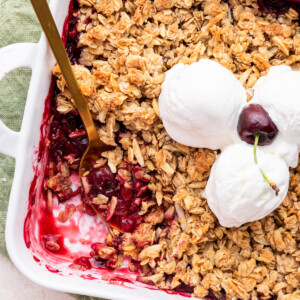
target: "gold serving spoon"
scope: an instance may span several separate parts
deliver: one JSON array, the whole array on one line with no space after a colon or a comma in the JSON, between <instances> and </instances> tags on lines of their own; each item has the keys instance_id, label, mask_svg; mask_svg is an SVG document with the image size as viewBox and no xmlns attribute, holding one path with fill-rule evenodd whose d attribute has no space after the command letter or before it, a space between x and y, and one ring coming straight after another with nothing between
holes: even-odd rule
<instances>
[{"instance_id":1,"label":"gold serving spoon","mask_svg":"<svg viewBox=\"0 0 300 300\"><path fill-rule=\"evenodd\" d=\"M82 95L74 74L71 65L68 55L63 44L54 20L46 0L30 0L33 7L55 57L72 95L79 113L86 129L88 137L88 146L82 157L79 169L79 173L82 185L83 185L82 179L84 174L91 170L93 162L100 158L102 152L108 151L114 149L114 147L107 145L101 141L95 127L92 117L85 100ZM103 217L93 204L91 204L96 213L105 221Z\"/></svg>"}]
</instances>

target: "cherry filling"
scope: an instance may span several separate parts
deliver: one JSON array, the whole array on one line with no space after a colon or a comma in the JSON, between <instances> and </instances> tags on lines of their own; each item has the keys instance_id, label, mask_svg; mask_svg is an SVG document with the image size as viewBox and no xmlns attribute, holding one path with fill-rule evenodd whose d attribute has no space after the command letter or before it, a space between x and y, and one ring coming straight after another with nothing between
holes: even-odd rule
<instances>
[{"instance_id":1,"label":"cherry filling","mask_svg":"<svg viewBox=\"0 0 300 300\"><path fill-rule=\"evenodd\" d=\"M261 10L266 13L284 14L284 13L288 12L288 11L291 7L298 11L299 14L300 10L300 1L298 0L258 0L259 5Z\"/></svg>"},{"instance_id":2,"label":"cherry filling","mask_svg":"<svg viewBox=\"0 0 300 300\"><path fill-rule=\"evenodd\" d=\"M51 125L50 141L51 143L50 151L49 152L51 161L56 162L63 160L63 159L74 160L77 158L81 158L87 146L88 140L85 129L80 117L77 112L72 112L65 115L58 113L55 109Z\"/></svg>"},{"instance_id":3,"label":"cherry filling","mask_svg":"<svg viewBox=\"0 0 300 300\"><path fill-rule=\"evenodd\" d=\"M87 180L90 186L88 197L93 205L109 224L126 232L132 232L138 225L142 223L142 219L138 214L141 208L142 202L150 200L152 196L148 186L150 179L149 174L145 173L142 167L138 165L133 165L127 162L123 162L118 167L116 175L112 173L108 166L103 166L93 169L87 176ZM103 195L108 198L106 202L98 202L99 198L103 200Z\"/></svg>"},{"instance_id":4,"label":"cherry filling","mask_svg":"<svg viewBox=\"0 0 300 300\"><path fill-rule=\"evenodd\" d=\"M88 140L85 129L80 117L76 110L66 114L60 114L56 108L56 98L55 95L52 99L50 131L48 138L49 148L49 163L46 172L46 176L45 185L52 190L52 191L58 198L59 202L64 202L82 193L82 189L81 187L75 190L71 188L72 183L69 178L70 175L74 173L78 173L78 167L82 156L88 144Z\"/></svg>"},{"instance_id":5,"label":"cherry filling","mask_svg":"<svg viewBox=\"0 0 300 300\"><path fill-rule=\"evenodd\" d=\"M68 18L66 20L64 27L65 36L63 38L63 42L64 40L66 50L68 54L70 60L72 64L78 63L79 60L81 55L81 51L82 49L77 46L78 44L80 34L77 29L78 17L77 17L79 10L79 5L77 0L73 0L72 6L69 12Z\"/></svg>"},{"instance_id":6,"label":"cherry filling","mask_svg":"<svg viewBox=\"0 0 300 300\"><path fill-rule=\"evenodd\" d=\"M98 195L98 194L102 194L108 197L114 196L116 193L116 189L118 185L118 181L116 179L114 175L110 170L108 166L104 165L106 166L99 167L101 168L94 169L90 172L88 176L88 180L91 186L91 189L89 193L90 198L92 199Z\"/></svg>"},{"instance_id":7,"label":"cherry filling","mask_svg":"<svg viewBox=\"0 0 300 300\"><path fill-rule=\"evenodd\" d=\"M73 160L81 158L86 148L88 141L85 129L81 119L77 111L73 111L66 114L62 114L57 111L57 107L56 98L59 93L59 89L55 86L52 92L51 99L51 115L50 136L49 138L51 146L49 152L50 156L49 160L55 163L67 159L69 162ZM66 19L64 26L62 38L66 48L69 57L72 64L78 63L81 55L82 48L78 48L78 43L80 34L77 29L79 8L78 0L72 0L70 4L68 17Z\"/></svg>"}]
</instances>

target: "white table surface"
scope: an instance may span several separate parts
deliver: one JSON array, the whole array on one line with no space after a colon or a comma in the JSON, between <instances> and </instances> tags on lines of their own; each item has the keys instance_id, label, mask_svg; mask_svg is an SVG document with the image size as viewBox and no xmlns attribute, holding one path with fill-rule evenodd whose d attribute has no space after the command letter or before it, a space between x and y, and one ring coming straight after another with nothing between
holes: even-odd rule
<instances>
[{"instance_id":1,"label":"white table surface","mask_svg":"<svg viewBox=\"0 0 300 300\"><path fill-rule=\"evenodd\" d=\"M23 276L13 265L6 257L0 255L0 299L7 300L64 300L74 300L74 298L66 294L58 292L53 291L39 286L33 283Z\"/></svg>"}]
</instances>

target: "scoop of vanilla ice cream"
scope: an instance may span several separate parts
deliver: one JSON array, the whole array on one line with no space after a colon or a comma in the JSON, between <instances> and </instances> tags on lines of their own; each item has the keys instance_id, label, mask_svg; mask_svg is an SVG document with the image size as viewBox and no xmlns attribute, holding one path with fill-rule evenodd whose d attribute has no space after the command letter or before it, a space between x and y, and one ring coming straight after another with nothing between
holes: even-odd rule
<instances>
[{"instance_id":1,"label":"scoop of vanilla ice cream","mask_svg":"<svg viewBox=\"0 0 300 300\"><path fill-rule=\"evenodd\" d=\"M254 87L254 97L251 103L257 103L263 106L266 111L267 111L280 132L288 142L295 144L300 147L300 71L292 71L291 67L283 66L277 66L270 69L267 76L261 78Z\"/></svg>"},{"instance_id":2,"label":"scoop of vanilla ice cream","mask_svg":"<svg viewBox=\"0 0 300 300\"><path fill-rule=\"evenodd\" d=\"M275 154L279 156L285 161L288 166L293 168L297 167L298 163L299 155L298 148L297 144L287 141L281 133L279 133L275 140L269 145L260 147L258 148L265 152L271 154Z\"/></svg>"},{"instance_id":3,"label":"scoop of vanilla ice cream","mask_svg":"<svg viewBox=\"0 0 300 300\"><path fill-rule=\"evenodd\" d=\"M220 149L233 142L236 127L239 114L243 106L246 102L246 91L240 83L231 72L216 62L206 59L201 59L200 61L190 65L186 65L179 63L166 73L166 76L159 99L160 114L164 125L168 133L175 141L189 146L216 149Z\"/></svg>"},{"instance_id":4,"label":"scoop of vanilla ice cream","mask_svg":"<svg viewBox=\"0 0 300 300\"><path fill-rule=\"evenodd\" d=\"M259 89L266 81L283 73L292 71L292 68L289 66L283 65L279 65L281 66L274 66L269 69L267 76L263 76L258 79L253 88L254 91Z\"/></svg>"},{"instance_id":5,"label":"scoop of vanilla ice cream","mask_svg":"<svg viewBox=\"0 0 300 300\"><path fill-rule=\"evenodd\" d=\"M219 220L220 224L225 227L238 227L245 223L261 219L269 214L279 206L287 194L289 183L289 171L287 165L279 156L266 153L257 148L257 152L258 166L254 161L254 151L253 146L242 142L228 147L220 154L212 168L211 173L205 191L205 195L208 205ZM259 167L263 170L266 175L278 186L280 190L278 196L263 177L260 172Z\"/></svg>"}]
</instances>

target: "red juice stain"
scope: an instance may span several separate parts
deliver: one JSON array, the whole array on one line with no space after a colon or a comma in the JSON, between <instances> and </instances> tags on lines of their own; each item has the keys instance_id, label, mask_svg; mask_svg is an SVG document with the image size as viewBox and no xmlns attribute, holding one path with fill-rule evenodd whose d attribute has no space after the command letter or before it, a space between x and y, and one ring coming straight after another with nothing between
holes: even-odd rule
<instances>
[{"instance_id":1,"label":"red juice stain","mask_svg":"<svg viewBox=\"0 0 300 300\"><path fill-rule=\"evenodd\" d=\"M133 289L133 288L126 285L124 284L127 283L134 284L134 282L125 278L122 278L118 276L113 277L108 279L108 283L111 284L121 286L129 289Z\"/></svg>"},{"instance_id":2,"label":"red juice stain","mask_svg":"<svg viewBox=\"0 0 300 300\"><path fill-rule=\"evenodd\" d=\"M166 293L172 295L179 295L185 297L191 298L191 294L183 292L180 292L172 290L162 290Z\"/></svg>"},{"instance_id":3,"label":"red juice stain","mask_svg":"<svg viewBox=\"0 0 300 300\"><path fill-rule=\"evenodd\" d=\"M68 250L64 247L64 237L61 232L59 228L57 226L53 215L44 211L43 211L39 220L38 224L40 240L45 249L50 252L55 254L64 255L68 254ZM48 247L48 243L55 243L59 245L60 248L57 250L50 248L50 244Z\"/></svg>"},{"instance_id":4,"label":"red juice stain","mask_svg":"<svg viewBox=\"0 0 300 300\"><path fill-rule=\"evenodd\" d=\"M31 218L31 214L32 214L31 210L29 210L25 219L23 230L23 235L26 247L29 248L30 248L31 243L30 238L30 232Z\"/></svg>"},{"instance_id":5,"label":"red juice stain","mask_svg":"<svg viewBox=\"0 0 300 300\"><path fill-rule=\"evenodd\" d=\"M150 290L157 290L162 291L168 294L173 295L179 295L184 297L191 298L191 294L189 293L176 291L174 290L169 290L159 289L158 287L148 284L146 288Z\"/></svg>"},{"instance_id":6,"label":"red juice stain","mask_svg":"<svg viewBox=\"0 0 300 300\"><path fill-rule=\"evenodd\" d=\"M53 273L59 273L60 271L59 270L47 265L44 266L48 269L47 270Z\"/></svg>"},{"instance_id":7,"label":"red juice stain","mask_svg":"<svg viewBox=\"0 0 300 300\"><path fill-rule=\"evenodd\" d=\"M128 283L133 284L135 283L131 280L117 276L111 278L107 281L111 284L117 284L122 283L120 284Z\"/></svg>"},{"instance_id":8,"label":"red juice stain","mask_svg":"<svg viewBox=\"0 0 300 300\"><path fill-rule=\"evenodd\" d=\"M81 258L77 258L76 261L75 259L73 263L77 265L81 266L85 269L88 270L92 268L92 266L90 262L90 257L79 257Z\"/></svg>"},{"instance_id":9,"label":"red juice stain","mask_svg":"<svg viewBox=\"0 0 300 300\"><path fill-rule=\"evenodd\" d=\"M52 76L50 86L47 97L46 97L45 101L45 105L40 128L41 135L39 143L38 153L38 162L40 162L44 153L45 153L48 148L49 142L49 128L50 126L49 121L51 114L51 105L53 101L53 98L55 98L57 93L56 82L55 78L56 77Z\"/></svg>"},{"instance_id":10,"label":"red juice stain","mask_svg":"<svg viewBox=\"0 0 300 300\"><path fill-rule=\"evenodd\" d=\"M37 262L39 263L40 262L40 258L39 260L36 256L33 256L33 259Z\"/></svg>"},{"instance_id":11,"label":"red juice stain","mask_svg":"<svg viewBox=\"0 0 300 300\"><path fill-rule=\"evenodd\" d=\"M90 274L86 274L88 275L84 274L80 276L82 278L86 280L96 280L99 278L94 277Z\"/></svg>"},{"instance_id":12,"label":"red juice stain","mask_svg":"<svg viewBox=\"0 0 300 300\"><path fill-rule=\"evenodd\" d=\"M79 229L74 220L70 219L68 224L60 224L53 215L45 210L40 212L40 217L38 221L38 225L40 241L41 243L47 251L56 255L68 257L72 258L73 256L65 246L64 243L64 238L67 237L71 243L73 242L72 237L77 237L80 233ZM56 246L59 245L59 247Z\"/></svg>"},{"instance_id":13,"label":"red juice stain","mask_svg":"<svg viewBox=\"0 0 300 300\"><path fill-rule=\"evenodd\" d=\"M30 248L31 243L30 238L30 229L31 223L32 211L31 209L35 202L36 191L35 190L37 182L37 175L35 175L31 183L29 191L28 206L28 211L24 222L23 231L23 235L26 247L29 248Z\"/></svg>"},{"instance_id":14,"label":"red juice stain","mask_svg":"<svg viewBox=\"0 0 300 300\"><path fill-rule=\"evenodd\" d=\"M35 175L30 186L29 193L29 199L28 208L31 209L29 208L35 204L35 199L36 193L35 195L35 190L37 183L37 175Z\"/></svg>"}]
</instances>

